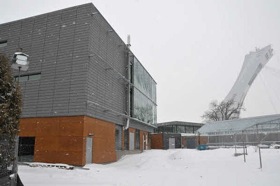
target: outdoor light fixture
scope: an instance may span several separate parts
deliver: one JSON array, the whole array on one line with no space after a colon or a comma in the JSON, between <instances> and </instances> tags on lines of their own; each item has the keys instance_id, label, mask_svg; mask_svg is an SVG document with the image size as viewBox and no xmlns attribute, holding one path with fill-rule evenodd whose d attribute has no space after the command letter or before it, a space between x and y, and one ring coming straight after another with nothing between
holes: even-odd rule
<instances>
[{"instance_id":1,"label":"outdoor light fixture","mask_svg":"<svg viewBox=\"0 0 280 186\"><path fill-rule=\"evenodd\" d=\"M25 71L27 71L29 66L27 65L29 65L28 58L30 56L22 52L15 52L12 60L12 68L14 69L18 69L20 72L20 70Z\"/></svg>"}]
</instances>

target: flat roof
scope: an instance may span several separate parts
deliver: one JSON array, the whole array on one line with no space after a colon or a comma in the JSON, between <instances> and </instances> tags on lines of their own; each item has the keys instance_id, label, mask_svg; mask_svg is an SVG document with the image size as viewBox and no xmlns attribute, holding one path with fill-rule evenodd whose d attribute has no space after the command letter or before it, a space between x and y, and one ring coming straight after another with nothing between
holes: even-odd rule
<instances>
[{"instance_id":1,"label":"flat roof","mask_svg":"<svg viewBox=\"0 0 280 186\"><path fill-rule=\"evenodd\" d=\"M204 125L203 123L188 122L178 121L169 121L171 122L156 123L155 125L158 127L165 126L178 125L189 126L193 126L200 127Z\"/></svg>"}]
</instances>

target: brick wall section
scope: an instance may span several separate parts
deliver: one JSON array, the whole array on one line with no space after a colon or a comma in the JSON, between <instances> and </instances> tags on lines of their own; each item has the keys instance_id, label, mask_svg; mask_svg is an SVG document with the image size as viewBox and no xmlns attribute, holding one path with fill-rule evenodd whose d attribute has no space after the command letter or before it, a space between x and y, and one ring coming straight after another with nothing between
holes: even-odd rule
<instances>
[{"instance_id":1,"label":"brick wall section","mask_svg":"<svg viewBox=\"0 0 280 186\"><path fill-rule=\"evenodd\" d=\"M24 118L20 120L20 130L19 137L35 137L34 162L60 163L66 163L74 165L85 165L85 139L83 135L83 123L84 117L80 116L75 117L64 117L42 118Z\"/></svg>"},{"instance_id":2,"label":"brick wall section","mask_svg":"<svg viewBox=\"0 0 280 186\"><path fill-rule=\"evenodd\" d=\"M93 134L93 163L106 163L116 161L115 142L115 125L112 123L88 117L84 116L77 116L73 117L62 117L40 118L23 118L20 122L20 130L19 137L35 137L34 161L38 162L57 163L65 163L73 165L85 165L85 153L86 137Z\"/></svg>"},{"instance_id":3,"label":"brick wall section","mask_svg":"<svg viewBox=\"0 0 280 186\"><path fill-rule=\"evenodd\" d=\"M164 148L163 143L163 134L152 134L151 137L151 148L154 149L162 149Z\"/></svg>"},{"instance_id":4,"label":"brick wall section","mask_svg":"<svg viewBox=\"0 0 280 186\"><path fill-rule=\"evenodd\" d=\"M144 132L142 131L140 131L140 150L143 151L144 150L143 143L143 136Z\"/></svg>"},{"instance_id":5,"label":"brick wall section","mask_svg":"<svg viewBox=\"0 0 280 186\"><path fill-rule=\"evenodd\" d=\"M206 136L198 136L197 139L198 144L200 141L200 144L207 144L208 142L208 137Z\"/></svg>"},{"instance_id":6,"label":"brick wall section","mask_svg":"<svg viewBox=\"0 0 280 186\"><path fill-rule=\"evenodd\" d=\"M140 147L141 151L150 149L150 146L148 136L149 138L148 132L144 131L140 131ZM146 142L143 141L146 140Z\"/></svg>"},{"instance_id":7,"label":"brick wall section","mask_svg":"<svg viewBox=\"0 0 280 186\"><path fill-rule=\"evenodd\" d=\"M96 119L95 118L85 117L85 121L84 136L86 136L90 133L93 134L93 163L105 163L112 162L116 161L117 157L116 158L115 143L115 124L108 122Z\"/></svg>"}]
</instances>

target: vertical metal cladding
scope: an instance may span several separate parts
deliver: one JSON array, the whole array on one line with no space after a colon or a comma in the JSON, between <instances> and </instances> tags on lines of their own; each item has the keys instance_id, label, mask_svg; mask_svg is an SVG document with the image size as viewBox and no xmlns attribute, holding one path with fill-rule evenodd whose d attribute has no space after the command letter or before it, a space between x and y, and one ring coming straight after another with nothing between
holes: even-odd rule
<instances>
[{"instance_id":1,"label":"vertical metal cladding","mask_svg":"<svg viewBox=\"0 0 280 186\"><path fill-rule=\"evenodd\" d=\"M4 52L10 56L15 52L18 47L22 47L24 52L29 54L30 67L27 72L22 73L21 75L37 73L41 73L40 79L21 82L21 86L23 94L23 110L22 117L66 116L71 115L82 115L86 113L86 75L87 70L86 65L88 60L89 50L89 23L91 18L89 11L90 4L73 7L29 18L0 25L0 39L4 38L8 41L6 47L1 47L0 51ZM14 71L15 76L18 72Z\"/></svg>"},{"instance_id":2,"label":"vertical metal cladding","mask_svg":"<svg viewBox=\"0 0 280 186\"><path fill-rule=\"evenodd\" d=\"M95 117L112 121L118 124L124 124L125 121L123 117L119 117L117 113L126 114L127 116L128 86L129 81L127 69L128 52L129 50L124 42L120 38L97 10L93 6L92 11L92 19L90 29L90 44L89 48L90 52L90 60L88 65L89 69L88 74L88 82L87 87L88 105L87 103L88 114ZM154 103L147 113L144 118L133 115L132 116L144 122L152 124L156 122L156 101L155 82L146 80L148 77L152 79L148 73L143 67L137 59L133 56L133 64L136 63L136 67L140 66L143 68L138 68L133 70L142 70L134 77L132 74L132 78L144 76L144 80L143 78L139 80L137 85L138 89L144 88L142 93L138 96L136 89L134 96L139 104L141 101L140 96L154 101ZM139 122L131 121L132 125L139 128ZM144 89L148 85L151 89ZM145 109L147 105L145 101L144 105ZM140 86L142 84L146 86ZM147 116L149 113L149 119Z\"/></svg>"},{"instance_id":3,"label":"vertical metal cladding","mask_svg":"<svg viewBox=\"0 0 280 186\"><path fill-rule=\"evenodd\" d=\"M0 25L0 41L7 40L7 46L0 47L0 51L8 53L11 57L18 47L22 47L24 52L29 54L30 67L28 71L21 75L26 75L36 73L40 73L40 78L32 81L20 82L23 94L23 110L22 117L41 117L85 115L101 119L122 125L125 123L125 119L122 115L127 115L127 77L127 70L128 50L126 45L95 7L91 3L73 7L12 22ZM135 115L132 116L148 123L156 123L156 105L155 82L147 80L152 78L135 57L134 63L143 68L134 70L141 70L141 73L136 72L138 78L143 75L144 79L138 79L135 92L135 102L140 104L141 100L146 99L143 108L147 106L152 106L152 109L149 108L149 115L142 119ZM138 96L137 90L140 90L140 96ZM137 127L140 123L133 124ZM19 74L15 70L14 75ZM153 104L146 104L147 101ZM139 99L142 95L143 99Z\"/></svg>"}]
</instances>

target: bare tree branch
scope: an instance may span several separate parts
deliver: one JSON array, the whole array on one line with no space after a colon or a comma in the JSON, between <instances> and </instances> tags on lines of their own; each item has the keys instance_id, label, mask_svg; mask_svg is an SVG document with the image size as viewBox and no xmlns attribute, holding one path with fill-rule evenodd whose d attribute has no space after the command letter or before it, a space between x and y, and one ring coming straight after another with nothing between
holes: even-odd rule
<instances>
[{"instance_id":1,"label":"bare tree branch","mask_svg":"<svg viewBox=\"0 0 280 186\"><path fill-rule=\"evenodd\" d=\"M239 116L241 110L245 110L242 105L243 104L235 104L237 103L233 100L235 99L231 99L227 101L223 101L219 103L215 100L210 103L209 106L209 110L205 111L203 115L202 116L203 119L207 121L215 121L226 120L237 119Z\"/></svg>"}]
</instances>

